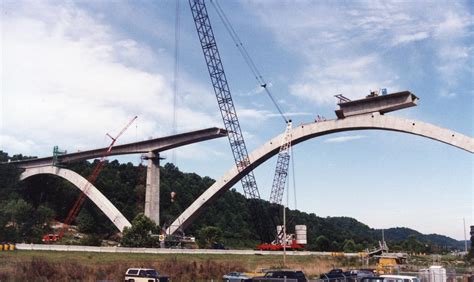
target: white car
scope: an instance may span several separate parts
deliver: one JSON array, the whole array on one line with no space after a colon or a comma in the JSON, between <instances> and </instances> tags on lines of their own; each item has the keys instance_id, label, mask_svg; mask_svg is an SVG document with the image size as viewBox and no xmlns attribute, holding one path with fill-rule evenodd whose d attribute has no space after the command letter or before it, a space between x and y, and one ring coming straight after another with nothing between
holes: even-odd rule
<instances>
[{"instance_id":1,"label":"white car","mask_svg":"<svg viewBox=\"0 0 474 282\"><path fill-rule=\"evenodd\" d=\"M397 275L382 275L379 277L383 277L384 278L384 282L420 282L419 278L415 277L415 276Z\"/></svg>"},{"instance_id":2,"label":"white car","mask_svg":"<svg viewBox=\"0 0 474 282\"><path fill-rule=\"evenodd\" d=\"M169 277L160 275L159 274L155 269L145 268L129 268L126 272L124 280L127 282L165 282L169 281Z\"/></svg>"}]
</instances>

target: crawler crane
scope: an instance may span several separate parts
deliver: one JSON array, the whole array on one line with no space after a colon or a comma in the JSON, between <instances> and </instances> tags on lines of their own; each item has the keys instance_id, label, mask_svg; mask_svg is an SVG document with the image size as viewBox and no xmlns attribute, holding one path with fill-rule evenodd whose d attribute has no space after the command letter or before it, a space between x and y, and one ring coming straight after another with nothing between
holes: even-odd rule
<instances>
[{"instance_id":1,"label":"crawler crane","mask_svg":"<svg viewBox=\"0 0 474 282\"><path fill-rule=\"evenodd\" d=\"M58 234L50 234L44 235L42 241L45 242L55 242L59 240L63 237L69 226L74 220L80 211L90 189L94 184L105 163L106 158L110 153L114 145L117 140L128 128L138 117L136 115L117 135L115 138L107 133L107 136L112 139L112 141L94 168L92 174L86 179L88 180L81 193L70 210Z\"/></svg>"}]
</instances>

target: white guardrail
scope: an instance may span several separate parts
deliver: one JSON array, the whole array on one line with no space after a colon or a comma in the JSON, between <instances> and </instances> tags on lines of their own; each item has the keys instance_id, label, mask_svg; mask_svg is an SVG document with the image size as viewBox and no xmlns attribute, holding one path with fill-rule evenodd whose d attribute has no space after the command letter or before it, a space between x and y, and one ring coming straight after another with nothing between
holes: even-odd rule
<instances>
[{"instance_id":1,"label":"white guardrail","mask_svg":"<svg viewBox=\"0 0 474 282\"><path fill-rule=\"evenodd\" d=\"M283 255L283 251L270 251L248 250L228 250L206 249L180 249L158 248L138 248L116 247L98 247L90 246L68 245L29 244L21 243L16 243L16 250L53 251L62 251L85 252L112 253L136 253L159 254L226 254L249 255ZM287 251L286 254L296 256L335 256L335 253L329 252L292 251ZM349 257L359 257L360 253L345 253L342 255ZM337 253L339 257L341 253Z\"/></svg>"}]
</instances>

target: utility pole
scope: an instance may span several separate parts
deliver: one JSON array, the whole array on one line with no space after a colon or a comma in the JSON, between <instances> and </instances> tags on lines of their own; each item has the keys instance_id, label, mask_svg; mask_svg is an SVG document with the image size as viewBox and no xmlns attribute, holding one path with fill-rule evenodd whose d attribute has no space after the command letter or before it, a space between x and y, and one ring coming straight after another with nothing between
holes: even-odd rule
<instances>
[{"instance_id":1,"label":"utility pole","mask_svg":"<svg viewBox=\"0 0 474 282\"><path fill-rule=\"evenodd\" d=\"M468 252L467 249L467 244L466 231L465 218L463 218L464 228L464 240L465 250L466 254ZM472 246L471 247L472 249Z\"/></svg>"},{"instance_id":2,"label":"utility pole","mask_svg":"<svg viewBox=\"0 0 474 282\"><path fill-rule=\"evenodd\" d=\"M289 182L287 183L286 196L286 206L285 205L284 203L283 206L283 239L284 237L283 246L283 253L284 251L283 258L284 258L283 262L283 266L285 269L286 265L286 253L287 237L286 226L287 228L286 221L286 207L287 206L289 206ZM291 126L291 120L290 122L290 128ZM284 176L287 177L288 177L288 175Z\"/></svg>"},{"instance_id":3,"label":"utility pole","mask_svg":"<svg viewBox=\"0 0 474 282\"><path fill-rule=\"evenodd\" d=\"M286 237L286 209L285 204L282 205L283 209L283 243L283 268L287 267L286 266L286 246L287 242Z\"/></svg>"},{"instance_id":4,"label":"utility pole","mask_svg":"<svg viewBox=\"0 0 474 282\"><path fill-rule=\"evenodd\" d=\"M382 252L383 254L385 250L385 246L384 233L384 229L382 229L382 244L381 249L382 247Z\"/></svg>"}]
</instances>

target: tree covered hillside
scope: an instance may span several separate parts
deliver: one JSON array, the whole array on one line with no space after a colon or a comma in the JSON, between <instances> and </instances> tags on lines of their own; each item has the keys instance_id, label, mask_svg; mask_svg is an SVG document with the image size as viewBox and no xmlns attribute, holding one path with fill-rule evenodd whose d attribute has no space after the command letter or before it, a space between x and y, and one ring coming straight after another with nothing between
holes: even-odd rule
<instances>
[{"instance_id":1,"label":"tree covered hillside","mask_svg":"<svg viewBox=\"0 0 474 282\"><path fill-rule=\"evenodd\" d=\"M32 242L36 243L41 242L41 236L51 231L49 224L53 219L62 222L66 217L68 212L79 195L79 190L63 179L47 175L34 176L22 182L18 182L20 170L11 165L0 165L0 241ZM308 244L307 249L325 251L359 251L376 246L381 238L381 231L372 228L349 217L319 217L313 213L309 214L298 210L288 210L289 230L294 230L294 224L306 224L308 231ZM247 199L232 188L211 204L185 232L199 237L210 225L219 232L222 243L229 247L241 247L254 248L259 241L259 236L254 227L262 215L251 215ZM129 163L122 164L115 160L106 163L97 180L95 186L131 221L144 210L146 167ZM213 179L195 174L181 172L175 165L167 163L161 169L161 203L161 226L166 227L203 192L214 183ZM434 251L438 252L457 247L460 242L441 235L424 235L410 229L393 228L385 231L385 237L390 247L409 251L430 252ZM95 205L91 201L87 200L75 221L79 231L88 234L94 238L108 239L116 237L117 230ZM69 168L86 177L90 175L97 161L68 164ZM275 217L277 222L282 209L263 200L264 212ZM20 155L11 157L0 150L0 162L25 158Z\"/></svg>"}]
</instances>

